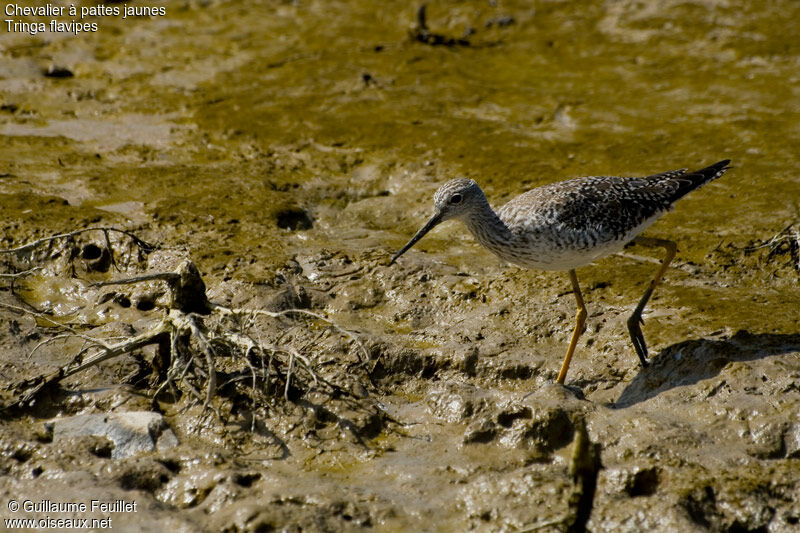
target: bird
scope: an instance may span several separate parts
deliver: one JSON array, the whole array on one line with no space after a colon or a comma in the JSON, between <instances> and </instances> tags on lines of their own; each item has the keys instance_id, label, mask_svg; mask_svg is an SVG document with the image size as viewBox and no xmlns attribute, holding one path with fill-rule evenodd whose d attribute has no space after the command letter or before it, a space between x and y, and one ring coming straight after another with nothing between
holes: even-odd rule
<instances>
[{"instance_id":1,"label":"bird","mask_svg":"<svg viewBox=\"0 0 800 533\"><path fill-rule=\"evenodd\" d=\"M563 386L579 338L585 329L587 311L575 269L620 251L631 243L651 248L663 248L665 252L661 265L628 320L627 325L633 347L643 368L648 366L648 349L641 329L643 310L677 252L677 246L674 241L640 235L685 195L722 176L730 167L730 160L726 159L691 173L687 168L662 172L644 177L589 176L551 183L530 190L514 198L497 210L493 210L477 182L467 178L454 178L442 185L434 194L434 214L390 260L391 265L432 229L441 223L451 219L462 221L478 242L501 259L524 268L568 272L577 306L575 324L568 348L556 381Z\"/></svg>"}]
</instances>

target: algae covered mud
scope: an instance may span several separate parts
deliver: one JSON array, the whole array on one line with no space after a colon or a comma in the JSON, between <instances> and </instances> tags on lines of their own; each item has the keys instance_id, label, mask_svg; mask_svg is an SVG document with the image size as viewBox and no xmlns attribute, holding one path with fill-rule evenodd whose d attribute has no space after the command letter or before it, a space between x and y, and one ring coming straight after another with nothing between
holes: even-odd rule
<instances>
[{"instance_id":1,"label":"algae covered mud","mask_svg":"<svg viewBox=\"0 0 800 533\"><path fill-rule=\"evenodd\" d=\"M1 519L109 519L114 530L237 531L422 531L793 531L800 527L800 334L799 243L800 6L795 2L430 2L426 5L351 2L166 2L163 17L88 16L75 22L97 24L97 32L0 32L0 202L4 219L0 308L2 404ZM734 167L721 179L686 198L646 234L678 241L679 253L647 309L644 328L654 363L643 371L628 343L625 320L657 268L658 259L634 248L579 271L590 316L565 388L552 383L572 327L574 304L566 274L522 270L498 263L455 224L441 226L390 268L387 261L429 216L432 193L447 179L462 175L478 181L495 207L530 187L581 175L642 175L669 168L696 167L726 158ZM81 365L114 347L116 355L45 387L34 378ZM93 501L135 503L136 512L82 512ZM73 19L21 14L19 23L71 23ZM24 508L44 500L67 506L48 514Z\"/></svg>"}]
</instances>

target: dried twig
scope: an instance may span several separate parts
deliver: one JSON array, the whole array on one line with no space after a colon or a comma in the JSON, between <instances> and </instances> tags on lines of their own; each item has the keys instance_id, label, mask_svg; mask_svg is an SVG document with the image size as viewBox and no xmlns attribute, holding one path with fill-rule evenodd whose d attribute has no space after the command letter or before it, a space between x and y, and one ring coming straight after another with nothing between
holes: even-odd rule
<instances>
[{"instance_id":1,"label":"dried twig","mask_svg":"<svg viewBox=\"0 0 800 533\"><path fill-rule=\"evenodd\" d=\"M792 265L795 271L800 273L800 229L794 223L789 225L780 232L776 234L769 240L759 245L750 246L743 248L747 254L763 248L770 248L770 252L767 260L771 260L774 256L787 253L788 252L792 260Z\"/></svg>"},{"instance_id":2,"label":"dried twig","mask_svg":"<svg viewBox=\"0 0 800 533\"><path fill-rule=\"evenodd\" d=\"M70 238L84 233L91 232L100 231L104 233L107 244L109 241L108 234L113 232L123 234L131 238L135 244L147 253L156 250L157 247L148 243L141 239L132 232L108 227L94 227L92 228L86 228L42 238L35 240L15 248L7 249L0 249L0 254L20 254L34 249L43 244L48 244L56 240L64 238Z\"/></svg>"},{"instance_id":3,"label":"dried twig","mask_svg":"<svg viewBox=\"0 0 800 533\"><path fill-rule=\"evenodd\" d=\"M118 285L133 284L146 281L157 280L167 281L173 283L180 280L180 274L175 272L166 272L164 273L148 274L129 278L99 282L96 282L89 285L92 287L100 287Z\"/></svg>"},{"instance_id":4,"label":"dried twig","mask_svg":"<svg viewBox=\"0 0 800 533\"><path fill-rule=\"evenodd\" d=\"M361 353L364 357L363 359L359 355L359 360L362 364L370 359L369 353L364 346L357 334L338 325L329 319L320 314L310 311L302 309L290 309L274 312L261 310L230 308L217 304L211 303L211 311L216 311L224 315L255 316L267 316L273 318L277 318L292 314L297 314L311 317L321 321L349 338L355 342L359 348Z\"/></svg>"},{"instance_id":5,"label":"dried twig","mask_svg":"<svg viewBox=\"0 0 800 533\"><path fill-rule=\"evenodd\" d=\"M29 275L37 271L42 270L42 267L37 266L20 272L14 273L0 273L0 279L10 279L15 280Z\"/></svg>"}]
</instances>

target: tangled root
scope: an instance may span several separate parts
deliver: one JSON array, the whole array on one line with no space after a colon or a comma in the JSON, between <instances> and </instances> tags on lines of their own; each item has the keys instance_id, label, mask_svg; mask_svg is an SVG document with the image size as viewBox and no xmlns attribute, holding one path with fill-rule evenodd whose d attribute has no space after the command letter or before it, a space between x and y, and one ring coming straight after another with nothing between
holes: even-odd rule
<instances>
[{"instance_id":1,"label":"tangled root","mask_svg":"<svg viewBox=\"0 0 800 533\"><path fill-rule=\"evenodd\" d=\"M7 412L23 410L32 406L66 379L113 358L134 353L148 346L155 346L150 381L153 407L159 409L159 400L180 398L189 399L187 406L202 405L203 412L213 411L219 420L223 416L215 400L221 391L231 396L237 390L254 405L270 405L277 401L292 402L313 391L332 398L357 398L346 385L320 375L309 353L324 336L334 336L347 343L357 360L347 368L341 368L337 375L352 376L354 368L363 368L370 356L357 336L318 314L307 310L292 309L278 312L255 309L230 308L211 302L207 297L205 284L196 266L187 259L173 272L150 273L128 278L94 283L89 286L133 285L145 282L159 281L166 284L168 298L161 319L149 330L113 342L83 333L77 328L64 324L54 316L33 309L1 303L0 307L33 317L60 332L39 343L33 351L58 340L79 338L84 345L69 363L52 372L12 383L5 389L12 392L13 400L0 408ZM102 231L106 238L106 252L114 265L114 255L108 236L112 228L98 228L41 239L11 250L0 250L0 254L29 255L42 246L52 247L54 239L68 239L88 231ZM275 323L302 319L308 321L309 327L292 342L283 342ZM156 249L129 232L120 232L132 238L134 245L146 252ZM32 268L7 276L16 281ZM274 342L264 342L261 337L273 337Z\"/></svg>"}]
</instances>

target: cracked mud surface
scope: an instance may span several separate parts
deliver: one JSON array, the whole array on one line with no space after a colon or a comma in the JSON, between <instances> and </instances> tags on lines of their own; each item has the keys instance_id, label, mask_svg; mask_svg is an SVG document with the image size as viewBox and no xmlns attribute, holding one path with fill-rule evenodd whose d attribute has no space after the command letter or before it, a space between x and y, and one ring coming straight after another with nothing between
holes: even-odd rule
<instances>
[{"instance_id":1,"label":"cracked mud surface","mask_svg":"<svg viewBox=\"0 0 800 533\"><path fill-rule=\"evenodd\" d=\"M162 247L149 255L120 255L123 273L110 268L101 237L82 237L76 258L44 250L34 258L42 270L21 280L0 279L0 303L27 304L109 338L139 333L158 321L164 288L155 283L94 293L81 282L171 270L186 257L197 263L214 303L274 311L298 308L322 314L361 337L371 362L356 372L357 354L346 338L323 336L307 321L288 319L260 324L264 340L300 343L320 374L353 394L343 400L301 388L253 407L233 390L220 390L225 424L180 401L160 403L179 446L112 460L108 440L94 435L54 439L45 422L59 416L151 410L152 387L138 377L154 351L115 360L68 380L49 401L0 422L0 504L6 519L6 500L126 499L138 502L139 512L115 516L115 530L132 531L541 530L644 531L796 531L800 524L800 301L798 269L800 101L798 4L690 2L429 2L425 43L413 38L417 8L401 2L219 2L170 4L165 18L105 21L97 34L72 38L0 34L0 198L5 226L1 248L81 227L115 226ZM570 177L593 174L636 175L732 159L734 167L723 178L684 199L646 234L677 240L680 252L643 316L653 364L640 369L624 324L657 267L658 257L636 247L578 271L590 315L564 388L553 384L571 332L575 307L565 273L527 271L499 263L455 222L439 227L390 268L387 260L427 219L436 187L455 175L476 178L495 207L528 188ZM28 355L53 333L44 323L4 308L0 310L1 385L65 365L81 344L52 342ZM44 77L50 65L69 68L72 78ZM220 373L234 373L234 363L220 360ZM599 465L588 457L599 446Z\"/></svg>"}]
</instances>

